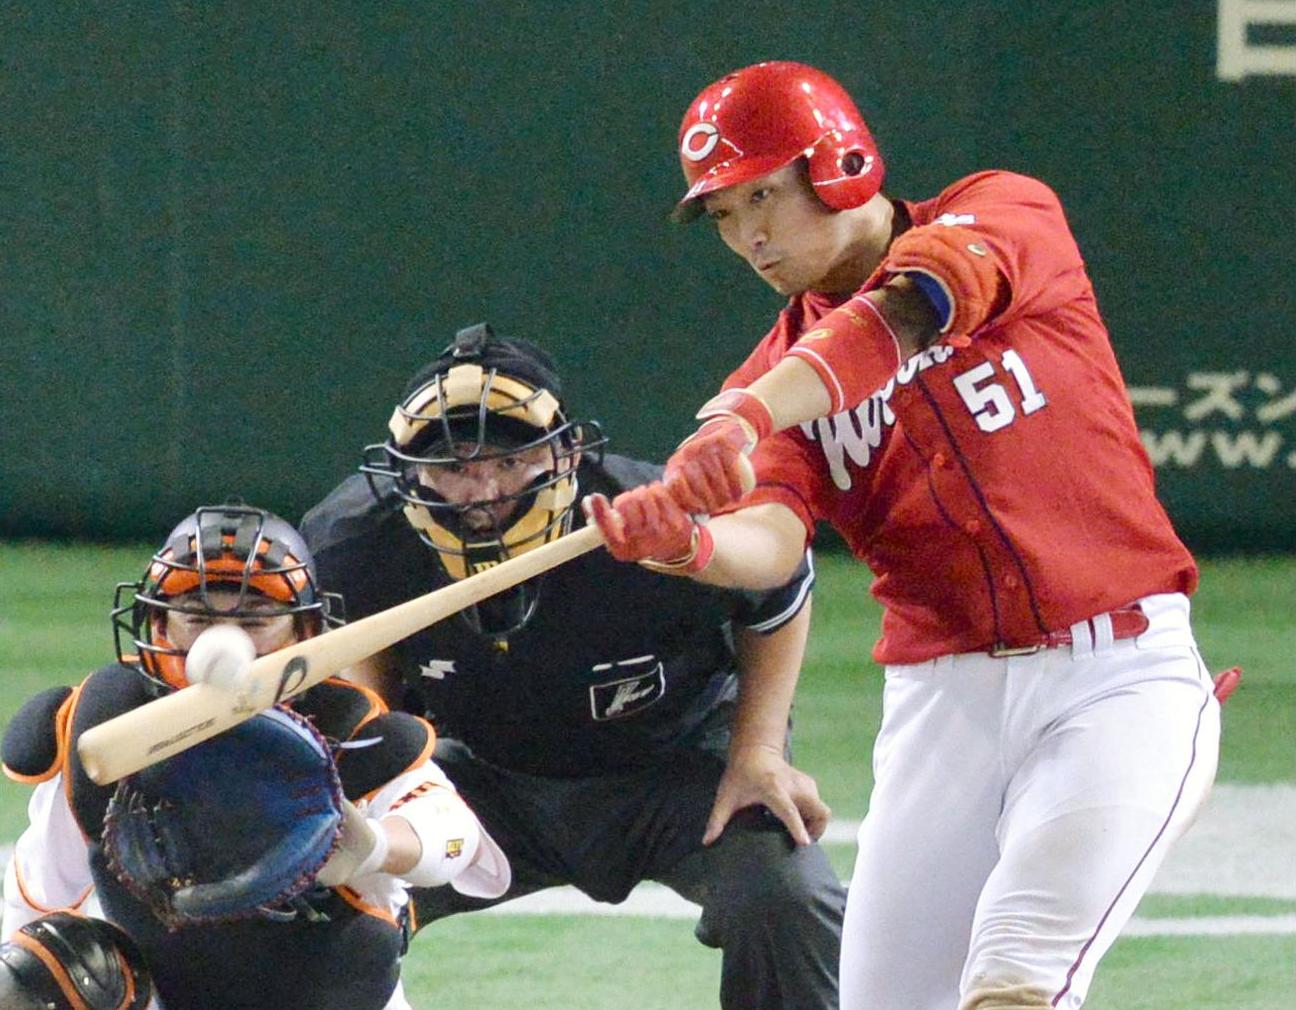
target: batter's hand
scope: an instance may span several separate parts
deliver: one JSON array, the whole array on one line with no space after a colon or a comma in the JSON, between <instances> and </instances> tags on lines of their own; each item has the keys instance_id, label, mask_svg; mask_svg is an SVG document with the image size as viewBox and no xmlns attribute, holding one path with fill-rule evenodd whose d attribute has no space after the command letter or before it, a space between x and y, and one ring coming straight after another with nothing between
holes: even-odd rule
<instances>
[{"instance_id":1,"label":"batter's hand","mask_svg":"<svg viewBox=\"0 0 1296 1010\"><path fill-rule=\"evenodd\" d=\"M612 503L602 494L590 495L582 503L587 519L595 523L603 536L607 550L619 561L637 561L659 569L688 574L700 571L710 559L714 547L709 532L678 505L659 481L623 492Z\"/></svg>"},{"instance_id":2,"label":"batter's hand","mask_svg":"<svg viewBox=\"0 0 1296 1010\"><path fill-rule=\"evenodd\" d=\"M708 515L736 502L755 483L747 456L752 444L739 422L722 419L708 422L684 442L666 462L666 471L662 476L662 482L675 500L685 511Z\"/></svg>"},{"instance_id":3,"label":"batter's hand","mask_svg":"<svg viewBox=\"0 0 1296 1010\"><path fill-rule=\"evenodd\" d=\"M808 845L822 836L830 820L832 810L820 799L815 779L787 763L781 752L766 746L753 746L739 749L733 754L720 782L702 843L709 846L720 837L732 816L745 807L764 805L783 823L797 845Z\"/></svg>"},{"instance_id":4,"label":"batter's hand","mask_svg":"<svg viewBox=\"0 0 1296 1010\"><path fill-rule=\"evenodd\" d=\"M773 432L773 420L769 408L760 398L744 389L730 389L713 398L699 410L697 417L704 422L697 432L684 441L666 463L663 481L673 498L689 513L709 515L736 501L755 485L754 474L747 458L760 440Z\"/></svg>"}]
</instances>

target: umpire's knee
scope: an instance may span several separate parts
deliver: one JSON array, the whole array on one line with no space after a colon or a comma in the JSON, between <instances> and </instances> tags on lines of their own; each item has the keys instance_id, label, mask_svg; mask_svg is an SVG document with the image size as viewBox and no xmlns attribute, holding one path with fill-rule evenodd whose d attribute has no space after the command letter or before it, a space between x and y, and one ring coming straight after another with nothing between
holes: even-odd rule
<instances>
[{"instance_id":1,"label":"umpire's knee","mask_svg":"<svg viewBox=\"0 0 1296 1010\"><path fill-rule=\"evenodd\" d=\"M801 935L821 929L839 937L845 892L822 851L817 846L797 847L779 826L779 830L731 828L717 843L707 887L708 897L696 933L701 943L718 948L738 937L757 931L773 938L790 931Z\"/></svg>"}]
</instances>

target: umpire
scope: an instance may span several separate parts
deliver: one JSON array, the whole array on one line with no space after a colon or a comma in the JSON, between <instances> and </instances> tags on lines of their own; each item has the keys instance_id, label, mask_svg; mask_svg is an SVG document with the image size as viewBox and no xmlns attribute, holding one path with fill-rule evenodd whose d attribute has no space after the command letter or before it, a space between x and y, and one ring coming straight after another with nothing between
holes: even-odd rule
<instances>
[{"instance_id":1,"label":"umpire","mask_svg":"<svg viewBox=\"0 0 1296 1010\"><path fill-rule=\"evenodd\" d=\"M435 758L512 861L513 886L495 902L443 889L415 891L416 925L568 883L600 902L620 903L641 880L659 881L703 908L695 934L703 944L723 949L720 1005L730 1010L835 1009L844 890L816 842L829 816L811 780L771 753L728 763L742 749L744 692L794 690L809 623L810 557L789 584L763 594L721 590L615 561L600 549L409 637L355 672L394 704L431 718L440 734ZM462 331L438 358L414 375L392 417L388 441L367 448L363 466L306 514L301 527L326 588L343 594L351 621L384 610L563 535L582 520L576 501L593 490L613 495L656 478L659 467L602 452L598 426L567 419L554 363L540 348L478 325Z\"/></svg>"}]
</instances>

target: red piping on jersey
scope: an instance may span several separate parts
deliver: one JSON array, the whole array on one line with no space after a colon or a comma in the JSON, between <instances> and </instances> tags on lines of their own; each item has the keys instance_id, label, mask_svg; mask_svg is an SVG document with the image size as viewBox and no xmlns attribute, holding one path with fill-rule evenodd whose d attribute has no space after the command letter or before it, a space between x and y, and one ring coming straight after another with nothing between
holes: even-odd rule
<instances>
[{"instance_id":1,"label":"red piping on jersey","mask_svg":"<svg viewBox=\"0 0 1296 1010\"><path fill-rule=\"evenodd\" d=\"M429 781L420 784L392 803L387 813L392 813L402 806L436 789L444 789L448 788L439 782Z\"/></svg>"},{"instance_id":2,"label":"red piping on jersey","mask_svg":"<svg viewBox=\"0 0 1296 1010\"><path fill-rule=\"evenodd\" d=\"M997 520L972 472L971 466L944 417L935 398L920 373L916 373L912 384L919 389L931 407L933 413L940 425L973 493L1004 547L1011 556L1022 578L1022 585L1026 592L1031 611L1040 632L1045 633L1051 630L1045 623L1039 610L1036 593L1024 562L1010 539ZM996 607L996 633L1001 639L1004 631L999 625L998 612ZM993 601L994 595L993 579L986 573Z\"/></svg>"},{"instance_id":3,"label":"red piping on jersey","mask_svg":"<svg viewBox=\"0 0 1296 1010\"><path fill-rule=\"evenodd\" d=\"M1089 950L1098 937L1116 905L1128 888L1131 882L1165 833L1182 798L1188 777L1196 763L1198 737L1204 712L1213 697L1209 689L1198 713L1193 735L1189 762L1180 783L1177 793L1161 826L1105 910L1087 941L1083 945L1067 973L1064 985L1052 999L1050 1005L1055 1007L1070 989L1075 975Z\"/></svg>"}]
</instances>

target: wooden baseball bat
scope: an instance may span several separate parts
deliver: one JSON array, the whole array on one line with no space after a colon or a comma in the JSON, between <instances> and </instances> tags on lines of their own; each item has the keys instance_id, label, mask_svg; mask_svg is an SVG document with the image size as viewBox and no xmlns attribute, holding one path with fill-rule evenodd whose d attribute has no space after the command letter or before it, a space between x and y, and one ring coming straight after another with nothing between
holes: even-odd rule
<instances>
[{"instance_id":1,"label":"wooden baseball bat","mask_svg":"<svg viewBox=\"0 0 1296 1010\"><path fill-rule=\"evenodd\" d=\"M258 712L295 695L352 665L455 613L592 550L603 543L597 527L590 525L438 590L256 659L247 670L247 690L234 693L206 684L191 685L118 716L84 732L76 745L83 766L91 779L102 786L176 754L250 718Z\"/></svg>"}]
</instances>

